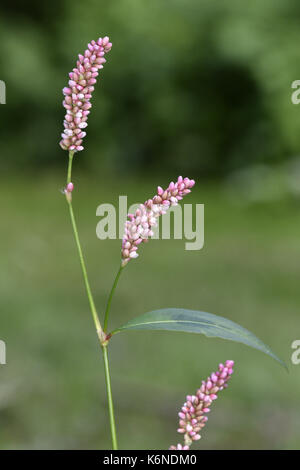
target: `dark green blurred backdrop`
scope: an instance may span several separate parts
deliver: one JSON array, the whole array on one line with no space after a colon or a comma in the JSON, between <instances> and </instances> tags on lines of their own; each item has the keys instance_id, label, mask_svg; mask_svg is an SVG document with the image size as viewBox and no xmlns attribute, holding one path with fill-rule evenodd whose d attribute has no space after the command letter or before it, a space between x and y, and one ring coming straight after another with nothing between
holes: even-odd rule
<instances>
[{"instance_id":1,"label":"dark green blurred backdrop","mask_svg":"<svg viewBox=\"0 0 300 470\"><path fill-rule=\"evenodd\" d=\"M141 249L142 255L127 267L113 304L112 323L114 327L134 316L159 307L182 306L224 315L253 331L274 349L290 366L288 375L270 359L243 346L184 334L134 332L115 338L111 345L112 375L121 448L166 448L177 440L177 413L186 393L192 393L221 360L236 359L236 371L227 391L215 403L198 448L299 448L300 432L300 366L291 365L292 341L300 338L299 302L300 172L300 106L291 103L291 83L300 78L300 6L297 0L238 1L194 0L141 0L83 1L54 1L0 2L0 78L7 86L6 105L0 105L1 170L0 177L1 224L0 267L0 338L7 343L7 365L0 367L0 448L106 448L110 445L101 358L84 291L65 202L59 191L65 180L67 154L58 147L63 122L62 92L77 56L91 39L108 34L114 44L95 90L84 151L75 157L74 182L77 188L74 204L97 303L101 312L119 262L120 241L99 241L96 237L96 207L103 202L117 203L119 194L127 194L130 204L151 197L155 189L184 173L198 182L189 202L205 204L205 248L198 252L185 251L183 241L154 241Z\"/></svg>"}]
</instances>

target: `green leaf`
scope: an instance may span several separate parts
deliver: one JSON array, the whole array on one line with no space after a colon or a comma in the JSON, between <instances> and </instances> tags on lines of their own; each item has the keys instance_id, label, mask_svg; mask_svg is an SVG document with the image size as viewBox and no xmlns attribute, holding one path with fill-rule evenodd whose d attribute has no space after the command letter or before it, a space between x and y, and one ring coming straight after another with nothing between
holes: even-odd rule
<instances>
[{"instance_id":1,"label":"green leaf","mask_svg":"<svg viewBox=\"0 0 300 470\"><path fill-rule=\"evenodd\" d=\"M204 312L177 308L170 308L152 311L139 316L113 331L111 335L127 330L160 330L179 331L204 334L208 337L216 337L242 343L261 351L267 354L286 367L285 363L274 354L271 349L253 334L241 326L223 317Z\"/></svg>"}]
</instances>

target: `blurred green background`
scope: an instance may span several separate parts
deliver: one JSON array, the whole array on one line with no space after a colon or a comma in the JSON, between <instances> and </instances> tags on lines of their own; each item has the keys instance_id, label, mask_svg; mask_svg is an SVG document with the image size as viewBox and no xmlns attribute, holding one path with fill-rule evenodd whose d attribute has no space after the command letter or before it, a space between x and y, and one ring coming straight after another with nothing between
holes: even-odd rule
<instances>
[{"instance_id":1,"label":"blurred green background","mask_svg":"<svg viewBox=\"0 0 300 470\"><path fill-rule=\"evenodd\" d=\"M291 365L291 342L300 338L299 301L299 255L300 107L291 103L291 83L300 78L299 38L300 5L297 0L269 0L252 2L204 0L159 0L80 1L65 0L48 2L26 1L22 5L2 0L0 10L0 79L6 81L7 105L0 105L1 172L0 177L1 224L0 273L0 337L7 343L7 365L0 367L0 447L4 449L25 448L109 448L110 442L101 357L87 302L65 202L59 191L65 180L67 156L58 146L64 113L61 92L77 56L91 39L108 34L114 44L95 91L84 152L77 154L74 165L74 206L97 305L101 313L119 263L120 240L99 241L96 237L96 207L103 202L117 204L119 194L127 194L129 204L150 198L158 184L165 186L180 173L195 179L197 184L188 202L205 203L205 245L203 251L184 251L184 241L154 241L141 248L141 256L125 268L112 308L111 325L116 327L134 316L156 308L175 306L198 309L226 316L253 331L289 364L289 375L268 357L245 346L195 335L157 332L133 332L116 336L111 343L110 352L120 448L164 449L177 441L177 413L187 393L193 393L207 375L226 359L236 360L236 369L229 387L215 403L200 442L194 446L199 449L298 449L300 438L300 366Z\"/></svg>"}]
</instances>

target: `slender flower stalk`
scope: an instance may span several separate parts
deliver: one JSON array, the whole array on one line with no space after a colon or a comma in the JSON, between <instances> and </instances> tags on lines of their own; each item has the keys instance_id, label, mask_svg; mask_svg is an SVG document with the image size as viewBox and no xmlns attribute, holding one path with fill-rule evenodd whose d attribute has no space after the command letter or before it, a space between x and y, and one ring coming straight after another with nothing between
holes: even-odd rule
<instances>
[{"instance_id":1,"label":"slender flower stalk","mask_svg":"<svg viewBox=\"0 0 300 470\"><path fill-rule=\"evenodd\" d=\"M108 299L106 306L104 320L104 326L103 328L105 333L107 331L108 321L110 310L110 308L113 296L119 280L123 268L121 265L114 280Z\"/></svg>"},{"instance_id":2,"label":"slender flower stalk","mask_svg":"<svg viewBox=\"0 0 300 470\"><path fill-rule=\"evenodd\" d=\"M199 433L206 423L209 418L205 415L210 412L210 407L213 401L218 398L218 392L222 390L228 386L228 382L233 372L234 361L228 360L223 364L219 364L218 371L211 374L206 381L202 381L202 385L197 391L195 395L188 395L185 402L178 415L179 417L179 424L178 433L184 434L184 445L179 444L170 447L170 450L188 450L193 441L198 441L201 437Z\"/></svg>"},{"instance_id":3,"label":"slender flower stalk","mask_svg":"<svg viewBox=\"0 0 300 470\"><path fill-rule=\"evenodd\" d=\"M108 404L112 442L113 449L117 450L117 441L111 385L107 349L108 339L102 328L96 308L89 282L86 266L80 241L76 222L72 204L72 195L74 188L72 181L72 166L74 154L79 151L83 150L82 139L87 134L83 131L87 126L87 119L91 105L90 101L98 73L106 61L103 56L110 51L112 45L109 41L109 37L99 38L99 39L88 44L88 48L83 55L79 55L79 59L76 64L76 66L70 74L69 87L66 87L62 90L65 97L63 104L66 110L64 125L64 130L60 144L63 149L69 151L69 159L67 175L67 182L64 192L69 208L70 217L78 252L85 285L92 315L102 350L103 355Z\"/></svg>"},{"instance_id":4,"label":"slender flower stalk","mask_svg":"<svg viewBox=\"0 0 300 470\"><path fill-rule=\"evenodd\" d=\"M89 281L85 262L82 250L78 232L77 226L73 209L72 204L72 193L74 189L74 185L71 181L72 173L72 164L73 160L74 152L69 152L69 159L67 177L67 183L64 192L67 201L69 206L69 210L72 226L77 247L81 266L82 270L88 298L91 310L97 333L101 342L103 338L103 332L93 297Z\"/></svg>"},{"instance_id":5,"label":"slender flower stalk","mask_svg":"<svg viewBox=\"0 0 300 470\"><path fill-rule=\"evenodd\" d=\"M154 234L153 229L157 224L157 218L165 213L172 206L176 206L183 197L191 192L191 188L195 185L195 181L179 176L176 183L171 182L166 190L158 186L157 193L152 199L148 199L144 204L140 204L139 208L135 212L135 214L128 214L129 220L126 221L125 226L125 231L122 242L122 266L125 266L130 260L138 257L138 246L143 242L147 242Z\"/></svg>"},{"instance_id":6,"label":"slender flower stalk","mask_svg":"<svg viewBox=\"0 0 300 470\"><path fill-rule=\"evenodd\" d=\"M79 256L81 266L87 294L92 315L102 350L104 363L105 378L107 391L108 407L109 413L111 434L113 450L117 450L117 440L112 393L108 359L107 350L107 336L103 330L98 315L90 286L85 262L80 241L76 222L72 205L72 194L74 187L73 183L70 181L72 172L72 165L73 153L70 151L69 158L69 164L68 169L67 184L64 192L68 203L71 221Z\"/></svg>"}]
</instances>

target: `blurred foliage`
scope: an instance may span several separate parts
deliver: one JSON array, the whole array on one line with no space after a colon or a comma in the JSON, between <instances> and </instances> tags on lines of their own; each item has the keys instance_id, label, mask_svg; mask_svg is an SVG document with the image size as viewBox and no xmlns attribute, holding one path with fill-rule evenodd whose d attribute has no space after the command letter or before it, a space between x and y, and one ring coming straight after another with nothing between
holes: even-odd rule
<instances>
[{"instance_id":1,"label":"blurred foliage","mask_svg":"<svg viewBox=\"0 0 300 470\"><path fill-rule=\"evenodd\" d=\"M299 77L299 27L300 5L298 0L255 0L251 2L206 0L172 0L144 2L137 0L120 0L116 2L56 0L49 2L29 1L17 4L3 0L1 4L0 31L1 50L0 59L1 79L7 83L7 105L0 108L2 169L46 168L65 163L65 155L58 146L64 112L61 106L62 96L61 91L74 64L78 53L84 50L88 41L101 35L109 34L113 42L113 48L95 91L93 111L90 116L84 161L86 166L123 172L167 170L171 165L174 172L220 176L245 165L277 162L299 152L299 108L291 104L291 82Z\"/></svg>"}]
</instances>

